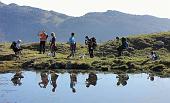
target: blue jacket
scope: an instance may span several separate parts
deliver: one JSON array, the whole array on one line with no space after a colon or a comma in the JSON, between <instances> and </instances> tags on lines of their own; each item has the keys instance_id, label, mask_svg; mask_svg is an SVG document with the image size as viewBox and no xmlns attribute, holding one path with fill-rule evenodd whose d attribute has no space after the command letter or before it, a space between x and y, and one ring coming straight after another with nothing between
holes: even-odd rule
<instances>
[{"instance_id":1,"label":"blue jacket","mask_svg":"<svg viewBox=\"0 0 170 103\"><path fill-rule=\"evenodd\" d=\"M74 37L70 37L69 40L70 45L71 44L75 44L76 42Z\"/></svg>"},{"instance_id":2,"label":"blue jacket","mask_svg":"<svg viewBox=\"0 0 170 103\"><path fill-rule=\"evenodd\" d=\"M125 49L126 49L130 46L129 45L127 41L122 44Z\"/></svg>"}]
</instances>

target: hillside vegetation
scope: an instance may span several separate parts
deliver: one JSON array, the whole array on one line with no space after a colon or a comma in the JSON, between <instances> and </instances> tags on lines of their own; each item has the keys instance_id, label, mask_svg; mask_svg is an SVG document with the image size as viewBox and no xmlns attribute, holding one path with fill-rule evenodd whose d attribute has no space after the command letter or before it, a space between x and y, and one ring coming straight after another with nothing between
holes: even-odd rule
<instances>
[{"instance_id":1,"label":"hillside vegetation","mask_svg":"<svg viewBox=\"0 0 170 103\"><path fill-rule=\"evenodd\" d=\"M20 58L21 59L17 59L13 54L14 54L10 48L10 43L1 43L0 46L0 70L1 72L10 70L29 69L27 68L40 69L74 69L93 70L112 71L117 72L122 71L129 72L133 72L131 73L137 72L156 73L157 75L164 76L170 76L170 32L162 32L160 33L150 34L146 34L135 36L131 36L127 37L130 45L130 48L135 48L133 49L124 51L122 56L121 57L117 57L117 53L116 49L117 45L115 40L111 40L97 46L99 47L95 50L95 58L89 58L86 46L78 44L77 49L76 57L68 59L66 58L69 54L69 45L65 43L57 43L57 53L56 57L51 57L46 54L38 54L37 50L39 45L38 43L26 44L23 45L23 53ZM153 61L148 58L149 55L151 51L155 51L157 52L159 56L159 60ZM82 54L86 54L85 58L80 58L81 53ZM47 53L50 51L47 48ZM163 45L160 43L164 43ZM48 46L46 47L49 48Z\"/></svg>"}]
</instances>

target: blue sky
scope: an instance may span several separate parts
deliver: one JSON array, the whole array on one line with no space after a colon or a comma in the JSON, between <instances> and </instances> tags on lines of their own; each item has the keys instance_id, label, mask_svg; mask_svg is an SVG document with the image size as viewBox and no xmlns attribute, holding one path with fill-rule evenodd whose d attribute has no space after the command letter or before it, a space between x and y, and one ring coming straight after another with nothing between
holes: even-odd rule
<instances>
[{"instance_id":1,"label":"blue sky","mask_svg":"<svg viewBox=\"0 0 170 103\"><path fill-rule=\"evenodd\" d=\"M7 4L11 3L15 3L21 5L25 5L39 8L47 10L51 10L62 13L72 16L81 16L89 12L103 12L107 10L115 10L127 13L142 15L148 14L146 15L151 15L164 18L170 18L170 0L0 0L2 2Z\"/></svg>"}]
</instances>

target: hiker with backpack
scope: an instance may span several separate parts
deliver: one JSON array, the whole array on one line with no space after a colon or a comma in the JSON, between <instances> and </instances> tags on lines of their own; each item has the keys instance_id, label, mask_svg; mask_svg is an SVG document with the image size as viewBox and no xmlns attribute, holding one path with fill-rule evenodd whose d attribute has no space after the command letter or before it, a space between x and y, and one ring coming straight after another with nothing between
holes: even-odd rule
<instances>
[{"instance_id":1,"label":"hiker with backpack","mask_svg":"<svg viewBox=\"0 0 170 103\"><path fill-rule=\"evenodd\" d=\"M116 37L116 48L118 48L121 44L120 38L118 37Z\"/></svg>"},{"instance_id":2,"label":"hiker with backpack","mask_svg":"<svg viewBox=\"0 0 170 103\"><path fill-rule=\"evenodd\" d=\"M11 45L11 50L12 48L15 53L15 55L19 55L23 53L20 52L22 51L21 44L22 41L20 40L16 40L18 41L13 41Z\"/></svg>"},{"instance_id":3,"label":"hiker with backpack","mask_svg":"<svg viewBox=\"0 0 170 103\"><path fill-rule=\"evenodd\" d=\"M85 39L85 45L88 45L89 40L90 40L88 36L86 36Z\"/></svg>"},{"instance_id":4,"label":"hiker with backpack","mask_svg":"<svg viewBox=\"0 0 170 103\"><path fill-rule=\"evenodd\" d=\"M85 37L86 41L85 39L85 44L88 45L88 49L90 57L91 58L95 57L94 56L94 49L95 49L97 45L95 37L93 37L89 39L88 36Z\"/></svg>"},{"instance_id":5,"label":"hiker with backpack","mask_svg":"<svg viewBox=\"0 0 170 103\"><path fill-rule=\"evenodd\" d=\"M140 64L143 65L144 65L151 60L154 61L160 59L158 54L154 51L151 51L149 55L148 57L147 55L147 59Z\"/></svg>"},{"instance_id":6,"label":"hiker with backpack","mask_svg":"<svg viewBox=\"0 0 170 103\"><path fill-rule=\"evenodd\" d=\"M39 53L41 54L43 50L43 55L45 52L45 47L46 41L48 37L47 33L44 31L43 31L38 34L40 41L40 49Z\"/></svg>"},{"instance_id":7,"label":"hiker with backpack","mask_svg":"<svg viewBox=\"0 0 170 103\"><path fill-rule=\"evenodd\" d=\"M69 39L70 49L71 53L70 54L67 58L74 57L75 56L76 48L76 41L74 36L76 35L73 33L71 33L71 37Z\"/></svg>"},{"instance_id":8,"label":"hiker with backpack","mask_svg":"<svg viewBox=\"0 0 170 103\"><path fill-rule=\"evenodd\" d=\"M159 58L158 54L154 51L151 51L150 55L150 59L154 61L159 59Z\"/></svg>"},{"instance_id":9,"label":"hiker with backpack","mask_svg":"<svg viewBox=\"0 0 170 103\"><path fill-rule=\"evenodd\" d=\"M51 35L52 37L50 41L50 48L52 56L55 57L56 47L56 37L54 32L52 32Z\"/></svg>"},{"instance_id":10,"label":"hiker with backpack","mask_svg":"<svg viewBox=\"0 0 170 103\"><path fill-rule=\"evenodd\" d=\"M118 54L119 57L120 55L121 57L123 50L128 49L128 45L129 46L126 38L122 37L121 40L121 45L117 48Z\"/></svg>"},{"instance_id":11,"label":"hiker with backpack","mask_svg":"<svg viewBox=\"0 0 170 103\"><path fill-rule=\"evenodd\" d=\"M96 49L97 45L96 38L94 37L90 38L92 39L93 45L93 49Z\"/></svg>"},{"instance_id":12,"label":"hiker with backpack","mask_svg":"<svg viewBox=\"0 0 170 103\"><path fill-rule=\"evenodd\" d=\"M88 51L90 56L90 41L91 41L89 37L87 35L85 38L85 45L89 46L88 47Z\"/></svg>"}]
</instances>

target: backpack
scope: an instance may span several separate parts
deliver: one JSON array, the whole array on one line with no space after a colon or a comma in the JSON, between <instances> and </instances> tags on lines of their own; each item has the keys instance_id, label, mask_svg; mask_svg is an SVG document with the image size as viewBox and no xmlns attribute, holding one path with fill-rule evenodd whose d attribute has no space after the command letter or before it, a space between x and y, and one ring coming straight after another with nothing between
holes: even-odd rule
<instances>
[{"instance_id":1,"label":"backpack","mask_svg":"<svg viewBox=\"0 0 170 103\"><path fill-rule=\"evenodd\" d=\"M94 37L90 39L92 39L94 50L97 46L97 43L95 38Z\"/></svg>"},{"instance_id":2,"label":"backpack","mask_svg":"<svg viewBox=\"0 0 170 103\"><path fill-rule=\"evenodd\" d=\"M159 59L159 55L156 53L155 52L154 59L154 60L158 60Z\"/></svg>"},{"instance_id":3,"label":"backpack","mask_svg":"<svg viewBox=\"0 0 170 103\"><path fill-rule=\"evenodd\" d=\"M18 44L14 41L13 41L10 47L11 49L15 49L16 48L16 44Z\"/></svg>"},{"instance_id":4,"label":"backpack","mask_svg":"<svg viewBox=\"0 0 170 103\"><path fill-rule=\"evenodd\" d=\"M124 45L126 49L130 46L129 45L127 41L126 41Z\"/></svg>"},{"instance_id":5,"label":"backpack","mask_svg":"<svg viewBox=\"0 0 170 103\"><path fill-rule=\"evenodd\" d=\"M126 41L125 40L122 44L123 49L127 49L129 46L128 42Z\"/></svg>"}]
</instances>

